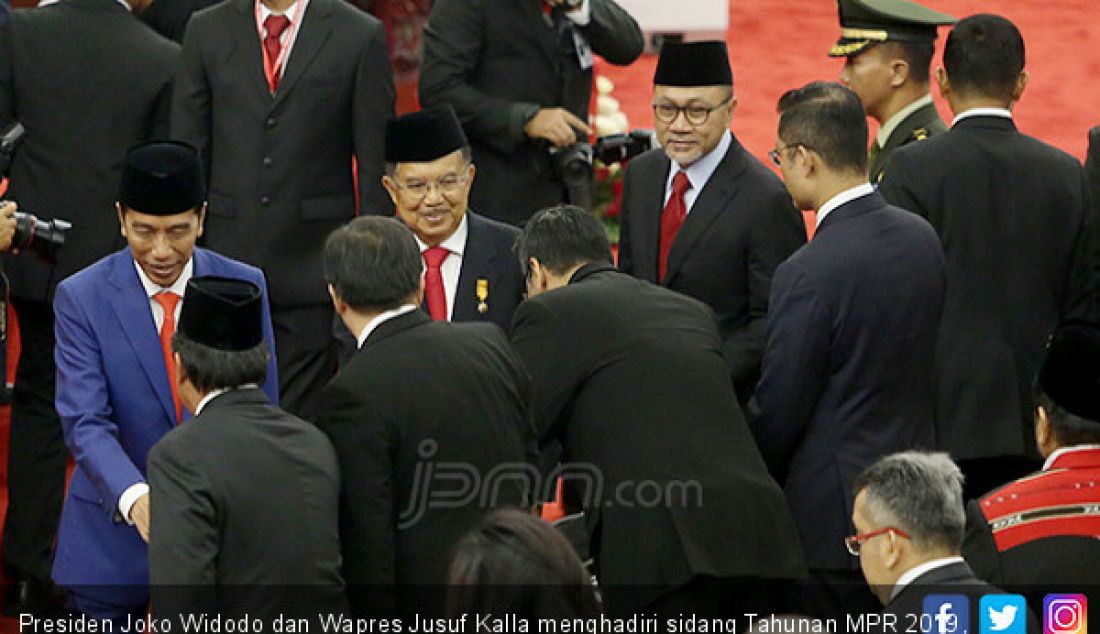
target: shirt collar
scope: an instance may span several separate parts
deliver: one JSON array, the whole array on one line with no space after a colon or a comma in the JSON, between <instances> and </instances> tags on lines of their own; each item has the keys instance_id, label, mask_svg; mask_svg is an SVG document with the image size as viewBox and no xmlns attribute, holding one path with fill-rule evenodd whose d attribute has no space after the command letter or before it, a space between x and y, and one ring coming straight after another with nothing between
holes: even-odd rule
<instances>
[{"instance_id":1,"label":"shirt collar","mask_svg":"<svg viewBox=\"0 0 1100 634\"><path fill-rule=\"evenodd\" d=\"M874 193L874 187L869 183L864 183L839 193L821 205L816 215L816 227L820 227L825 217L835 209L845 204L854 200Z\"/></svg>"},{"instance_id":2,"label":"shirt collar","mask_svg":"<svg viewBox=\"0 0 1100 634\"><path fill-rule=\"evenodd\" d=\"M901 575L893 587L891 594L891 601L907 586L914 582L916 579L930 571L958 563L965 563L965 560L960 556L952 556L932 560L919 565L912 568Z\"/></svg>"},{"instance_id":3,"label":"shirt collar","mask_svg":"<svg viewBox=\"0 0 1100 634\"><path fill-rule=\"evenodd\" d=\"M187 284L193 274L193 258L190 258L177 280L170 287L161 287L150 280L146 275L135 258L134 264L147 297L151 299L157 294L166 290L174 293L183 298Z\"/></svg>"},{"instance_id":4,"label":"shirt collar","mask_svg":"<svg viewBox=\"0 0 1100 634\"><path fill-rule=\"evenodd\" d=\"M952 122L952 128L959 122L967 118L982 116L993 116L1005 118L1012 120L1012 114L1010 110L1002 108L986 108L973 108L965 111L957 115Z\"/></svg>"},{"instance_id":5,"label":"shirt collar","mask_svg":"<svg viewBox=\"0 0 1100 634\"><path fill-rule=\"evenodd\" d=\"M221 395L237 389L258 389L260 385L253 383L248 383L235 388L221 388L213 390L203 397L197 405L194 414L197 417L210 401Z\"/></svg>"},{"instance_id":6,"label":"shirt collar","mask_svg":"<svg viewBox=\"0 0 1100 634\"><path fill-rule=\"evenodd\" d=\"M260 11L261 24L263 24L270 15L277 14L259 0L255 2L259 5ZM293 24L295 16L299 14L294 11L294 4L285 12L277 15L284 15L288 20L290 24ZM302 6L300 12L303 16L310 0L302 0Z\"/></svg>"},{"instance_id":7,"label":"shirt collar","mask_svg":"<svg viewBox=\"0 0 1100 634\"><path fill-rule=\"evenodd\" d=\"M1046 460L1042 468L1044 471L1054 468L1057 461L1063 456L1074 452L1085 451L1093 451L1100 450L1100 444L1083 444L1063 447L1054 451Z\"/></svg>"},{"instance_id":8,"label":"shirt collar","mask_svg":"<svg viewBox=\"0 0 1100 634\"><path fill-rule=\"evenodd\" d=\"M468 234L468 210L463 216L457 229L439 245L447 250L452 254L462 257L467 240ZM421 253L425 252L429 247L418 237L415 237Z\"/></svg>"},{"instance_id":9,"label":"shirt collar","mask_svg":"<svg viewBox=\"0 0 1100 634\"><path fill-rule=\"evenodd\" d=\"M48 6L53 4L57 4L60 0L42 0L35 5L38 8ZM132 8L126 0L116 0L118 4L122 5L127 11L132 13Z\"/></svg>"},{"instance_id":10,"label":"shirt collar","mask_svg":"<svg viewBox=\"0 0 1100 634\"><path fill-rule=\"evenodd\" d=\"M717 146L710 152L701 157L687 168L682 168L674 161L666 183L666 191L670 190L673 177L680 171L685 171L694 191L699 192L706 184L728 151L732 143L732 133L727 129L723 134Z\"/></svg>"},{"instance_id":11,"label":"shirt collar","mask_svg":"<svg viewBox=\"0 0 1100 634\"><path fill-rule=\"evenodd\" d=\"M396 317L416 310L418 308L413 304L406 304L397 308L385 311L379 314L369 321L357 338L357 348L361 348L367 339L373 331L386 321Z\"/></svg>"},{"instance_id":12,"label":"shirt collar","mask_svg":"<svg viewBox=\"0 0 1100 634\"><path fill-rule=\"evenodd\" d=\"M933 103L932 97L930 93L926 93L925 95L912 102L896 113L881 125L876 135L876 142L880 149L885 147L886 143L890 136L901 122L913 113L925 106Z\"/></svg>"}]
</instances>

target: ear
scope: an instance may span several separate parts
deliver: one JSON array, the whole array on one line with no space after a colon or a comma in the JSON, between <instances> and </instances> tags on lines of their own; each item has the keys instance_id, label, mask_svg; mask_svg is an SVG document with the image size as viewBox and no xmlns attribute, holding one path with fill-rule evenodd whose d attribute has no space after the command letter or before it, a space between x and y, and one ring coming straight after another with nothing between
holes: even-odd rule
<instances>
[{"instance_id":1,"label":"ear","mask_svg":"<svg viewBox=\"0 0 1100 634\"><path fill-rule=\"evenodd\" d=\"M950 82L945 69L941 66L936 68L935 73L935 77L941 96L945 99L949 99L951 91Z\"/></svg>"},{"instance_id":2,"label":"ear","mask_svg":"<svg viewBox=\"0 0 1100 634\"><path fill-rule=\"evenodd\" d=\"M900 565L903 559L906 539L897 536L894 532L890 531L885 535L886 539L880 539L880 546L884 551L881 559L887 569L893 569Z\"/></svg>"},{"instance_id":3,"label":"ear","mask_svg":"<svg viewBox=\"0 0 1100 634\"><path fill-rule=\"evenodd\" d=\"M732 96L729 105L729 112L731 119L734 114L736 110L738 105L738 101L736 96Z\"/></svg>"},{"instance_id":4,"label":"ear","mask_svg":"<svg viewBox=\"0 0 1100 634\"><path fill-rule=\"evenodd\" d=\"M1012 99L1010 107L1018 102L1021 98L1026 88L1029 78L1029 73L1026 71L1021 71L1016 80L1012 95Z\"/></svg>"},{"instance_id":5,"label":"ear","mask_svg":"<svg viewBox=\"0 0 1100 634\"><path fill-rule=\"evenodd\" d=\"M177 352L173 352L173 359L176 370L176 379L177 387L183 386L189 379L185 368L182 362L181 355Z\"/></svg>"},{"instance_id":6,"label":"ear","mask_svg":"<svg viewBox=\"0 0 1100 634\"><path fill-rule=\"evenodd\" d=\"M207 207L208 204L204 202L200 209L198 213L198 225L197 229L196 238L201 237L203 234L205 217L206 217Z\"/></svg>"},{"instance_id":7,"label":"ear","mask_svg":"<svg viewBox=\"0 0 1100 634\"><path fill-rule=\"evenodd\" d=\"M1054 441L1048 414L1044 407L1037 405L1035 415L1035 437L1037 446L1041 454L1046 455L1053 452ZM1050 451L1046 451L1049 447Z\"/></svg>"},{"instance_id":8,"label":"ear","mask_svg":"<svg viewBox=\"0 0 1100 634\"><path fill-rule=\"evenodd\" d=\"M910 71L909 63L903 59L894 59L891 63L891 76L890 83L892 87L896 88L900 87L908 80Z\"/></svg>"},{"instance_id":9,"label":"ear","mask_svg":"<svg viewBox=\"0 0 1100 634\"><path fill-rule=\"evenodd\" d=\"M801 173L802 177L807 177L813 174L816 170L816 164L818 157L815 153L809 150L804 146L798 145L795 149L792 159L797 157L797 161L795 166Z\"/></svg>"},{"instance_id":10,"label":"ear","mask_svg":"<svg viewBox=\"0 0 1100 634\"><path fill-rule=\"evenodd\" d=\"M126 225L125 224L124 217L121 206L117 201L115 207L119 222L121 235L125 238L127 237Z\"/></svg>"},{"instance_id":11,"label":"ear","mask_svg":"<svg viewBox=\"0 0 1100 634\"><path fill-rule=\"evenodd\" d=\"M337 294L332 284L331 283L326 286L335 311L338 315L342 315L347 311L348 306Z\"/></svg>"},{"instance_id":12,"label":"ear","mask_svg":"<svg viewBox=\"0 0 1100 634\"><path fill-rule=\"evenodd\" d=\"M395 181L387 174L384 174L381 179L383 186L386 190L395 206L395 208L398 204L398 188Z\"/></svg>"}]
</instances>

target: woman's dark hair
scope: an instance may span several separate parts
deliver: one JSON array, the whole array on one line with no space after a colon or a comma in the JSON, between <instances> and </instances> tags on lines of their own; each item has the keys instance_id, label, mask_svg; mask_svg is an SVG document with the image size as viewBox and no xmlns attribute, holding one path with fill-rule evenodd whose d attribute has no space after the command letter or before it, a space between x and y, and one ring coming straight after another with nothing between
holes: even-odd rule
<instances>
[{"instance_id":1,"label":"woman's dark hair","mask_svg":"<svg viewBox=\"0 0 1100 634\"><path fill-rule=\"evenodd\" d=\"M513 509L495 511L459 542L451 567L447 609L452 616L464 614L513 614L526 619L553 618L593 618L601 613L600 601L591 577L567 540L558 530L532 515Z\"/></svg>"}]
</instances>

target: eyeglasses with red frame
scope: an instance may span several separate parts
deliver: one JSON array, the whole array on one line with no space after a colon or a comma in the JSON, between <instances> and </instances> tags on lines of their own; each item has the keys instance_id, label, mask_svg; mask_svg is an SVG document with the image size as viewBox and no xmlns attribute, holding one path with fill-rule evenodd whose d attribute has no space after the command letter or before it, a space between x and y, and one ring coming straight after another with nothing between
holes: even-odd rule
<instances>
[{"instance_id":1,"label":"eyeglasses with red frame","mask_svg":"<svg viewBox=\"0 0 1100 634\"><path fill-rule=\"evenodd\" d=\"M859 556L862 543L874 537L888 533L892 533L907 539L911 539L910 535L904 531L895 527L888 526L869 532L846 537L844 541L848 552L853 556Z\"/></svg>"}]
</instances>

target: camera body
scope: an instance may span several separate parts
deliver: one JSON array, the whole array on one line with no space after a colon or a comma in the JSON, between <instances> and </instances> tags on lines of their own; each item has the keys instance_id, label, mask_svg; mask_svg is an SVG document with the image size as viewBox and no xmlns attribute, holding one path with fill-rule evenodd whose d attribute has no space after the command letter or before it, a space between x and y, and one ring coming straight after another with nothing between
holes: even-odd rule
<instances>
[{"instance_id":1,"label":"camera body","mask_svg":"<svg viewBox=\"0 0 1100 634\"><path fill-rule=\"evenodd\" d=\"M47 262L55 262L58 250L64 245L67 231L72 227L70 222L57 218L46 221L41 220L31 213L15 212L16 227L12 239L12 249L30 250ZM14 122L0 134L0 176L7 176L15 150L25 135L25 128L18 122Z\"/></svg>"},{"instance_id":2,"label":"camera body","mask_svg":"<svg viewBox=\"0 0 1100 634\"><path fill-rule=\"evenodd\" d=\"M592 195L594 170L593 165L595 159L606 165L626 161L656 146L656 133L652 130L637 129L625 134L616 134L599 137L594 145L582 141L563 147L549 147L550 162L555 177L561 181L567 190L569 203L590 210L593 204Z\"/></svg>"}]
</instances>

